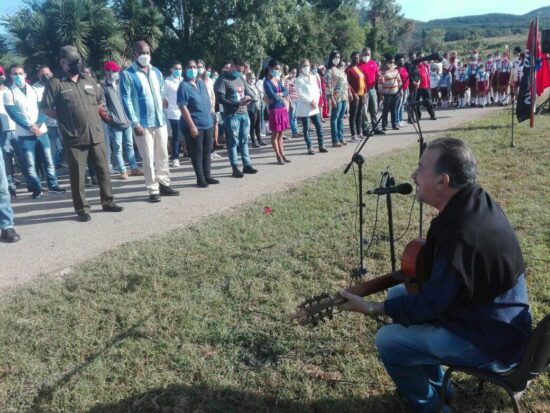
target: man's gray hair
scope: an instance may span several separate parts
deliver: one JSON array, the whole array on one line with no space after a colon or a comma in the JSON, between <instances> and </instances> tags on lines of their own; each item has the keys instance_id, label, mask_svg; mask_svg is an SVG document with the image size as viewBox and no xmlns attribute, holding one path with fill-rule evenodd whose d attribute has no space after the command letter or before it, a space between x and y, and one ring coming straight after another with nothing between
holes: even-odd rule
<instances>
[{"instance_id":1,"label":"man's gray hair","mask_svg":"<svg viewBox=\"0 0 550 413\"><path fill-rule=\"evenodd\" d=\"M462 188L476 183L477 168L475 159L471 150L462 140L454 138L445 137L436 139L428 144L427 149L432 150L439 150L439 156L434 167L434 172L438 174L447 174L450 179L450 188Z\"/></svg>"}]
</instances>

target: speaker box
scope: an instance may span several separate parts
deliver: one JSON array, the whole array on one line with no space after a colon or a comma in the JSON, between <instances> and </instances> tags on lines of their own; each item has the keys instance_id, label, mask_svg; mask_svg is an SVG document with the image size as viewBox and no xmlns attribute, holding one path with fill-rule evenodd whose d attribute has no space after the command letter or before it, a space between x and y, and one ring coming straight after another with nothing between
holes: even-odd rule
<instances>
[{"instance_id":1,"label":"speaker box","mask_svg":"<svg viewBox=\"0 0 550 413\"><path fill-rule=\"evenodd\" d=\"M541 47L542 53L550 53L550 29L543 29L542 32L541 43Z\"/></svg>"}]
</instances>

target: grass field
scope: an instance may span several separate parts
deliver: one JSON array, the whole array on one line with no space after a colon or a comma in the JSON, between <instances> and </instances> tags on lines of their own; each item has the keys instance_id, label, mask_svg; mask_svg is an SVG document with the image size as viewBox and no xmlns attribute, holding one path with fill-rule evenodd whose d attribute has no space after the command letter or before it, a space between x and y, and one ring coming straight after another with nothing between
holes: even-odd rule
<instances>
[{"instance_id":1,"label":"grass field","mask_svg":"<svg viewBox=\"0 0 550 413\"><path fill-rule=\"evenodd\" d=\"M349 282L349 273L357 264L355 185L352 176L336 171L282 193L263 197L260 201L157 238L125 245L75 268L72 274L61 280L43 280L0 297L0 412L330 412L406 412L406 407L395 397L394 386L377 358L373 342L377 323L355 314L344 314L314 330L293 326L289 320L297 304L311 294L335 290ZM537 117L537 127L531 131L525 123L516 128L517 149L510 148L506 114L500 114L448 133L466 140L473 148L479 162L479 181L503 207L517 231L528 266L527 277L535 322L550 312L550 223L548 187L550 172L550 116ZM511 411L504 391L488 385L483 396L471 396L477 382L458 374L456 412ZM376 186L382 170L389 165L398 182L406 181L417 162L417 149L412 147L366 162L366 187ZM381 201L378 232L366 262L370 278L389 270L389 249L384 237L387 233L386 210ZM522 399L526 412L550 412L550 380L547 374L534 382ZM404 233L413 196L394 196L396 234ZM398 253L418 233L418 211L415 204L411 228L398 243ZM371 235L376 198L367 197L367 236ZM273 209L270 215L263 214L265 205ZM425 211L427 220L434 216L432 210Z\"/></svg>"}]
</instances>

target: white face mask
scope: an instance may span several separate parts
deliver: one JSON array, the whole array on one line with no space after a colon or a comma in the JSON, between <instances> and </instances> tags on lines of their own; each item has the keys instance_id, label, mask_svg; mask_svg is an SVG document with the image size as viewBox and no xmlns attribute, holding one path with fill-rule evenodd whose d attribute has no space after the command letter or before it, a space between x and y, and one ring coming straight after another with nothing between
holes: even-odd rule
<instances>
[{"instance_id":1,"label":"white face mask","mask_svg":"<svg viewBox=\"0 0 550 413\"><path fill-rule=\"evenodd\" d=\"M196 69L198 70L198 74L201 75L205 72L205 68L203 67Z\"/></svg>"},{"instance_id":2,"label":"white face mask","mask_svg":"<svg viewBox=\"0 0 550 413\"><path fill-rule=\"evenodd\" d=\"M310 70L310 66L304 66L301 71L302 71L303 74L307 76L308 74L309 76Z\"/></svg>"},{"instance_id":3,"label":"white face mask","mask_svg":"<svg viewBox=\"0 0 550 413\"><path fill-rule=\"evenodd\" d=\"M370 60L370 55L363 55L365 56L361 56L363 57L361 58L363 62L369 62Z\"/></svg>"},{"instance_id":4,"label":"white face mask","mask_svg":"<svg viewBox=\"0 0 550 413\"><path fill-rule=\"evenodd\" d=\"M143 66L148 66L151 60L151 56L147 54L141 54L143 55L138 56L137 60L140 65Z\"/></svg>"},{"instance_id":5,"label":"white face mask","mask_svg":"<svg viewBox=\"0 0 550 413\"><path fill-rule=\"evenodd\" d=\"M333 64L333 65L337 66L340 62L340 58L333 58L332 62Z\"/></svg>"},{"instance_id":6,"label":"white face mask","mask_svg":"<svg viewBox=\"0 0 550 413\"><path fill-rule=\"evenodd\" d=\"M112 72L111 75L111 79L114 81L118 81L120 77L120 76L119 72Z\"/></svg>"}]
</instances>

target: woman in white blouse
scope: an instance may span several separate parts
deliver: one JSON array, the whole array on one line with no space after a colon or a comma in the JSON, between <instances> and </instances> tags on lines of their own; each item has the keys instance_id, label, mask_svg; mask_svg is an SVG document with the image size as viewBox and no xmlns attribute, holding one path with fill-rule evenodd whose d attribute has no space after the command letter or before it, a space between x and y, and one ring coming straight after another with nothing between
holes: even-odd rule
<instances>
[{"instance_id":1,"label":"woman in white blouse","mask_svg":"<svg viewBox=\"0 0 550 413\"><path fill-rule=\"evenodd\" d=\"M317 134L319 152L323 153L327 152L323 142L323 134L320 115L319 104L321 93L321 81L317 74L312 73L309 60L304 58L300 63L299 68L299 74L296 80L296 89L298 97L296 104L296 117L301 120L303 128L303 135L307 148L308 154L313 155L315 154L312 148L312 143L309 134L309 121L313 121Z\"/></svg>"}]
</instances>

